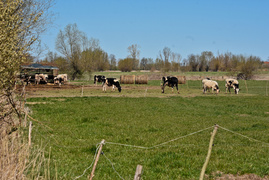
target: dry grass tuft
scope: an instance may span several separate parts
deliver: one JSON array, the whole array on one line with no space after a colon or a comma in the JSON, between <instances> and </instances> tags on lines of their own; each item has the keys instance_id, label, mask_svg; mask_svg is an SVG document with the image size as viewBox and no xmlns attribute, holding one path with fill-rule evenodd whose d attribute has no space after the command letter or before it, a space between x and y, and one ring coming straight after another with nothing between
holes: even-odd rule
<instances>
[{"instance_id":1,"label":"dry grass tuft","mask_svg":"<svg viewBox=\"0 0 269 180\"><path fill-rule=\"evenodd\" d=\"M1 108L0 113L0 180L13 180L18 179L22 180L27 179L50 179L49 166L49 159L45 158L44 148L33 148L29 146L28 141L28 133L24 133L24 129L21 125L22 116L18 116L18 112L22 115L22 104L16 98L12 97L13 104L9 101L8 97L4 96L0 96L0 104Z\"/></svg>"},{"instance_id":2,"label":"dry grass tuft","mask_svg":"<svg viewBox=\"0 0 269 180\"><path fill-rule=\"evenodd\" d=\"M0 142L0 168L1 180L8 179L26 179L26 176L24 175L24 171L26 167L28 161L29 153L29 148L27 144L22 141L23 137L22 139L20 132L16 132L11 134L6 134L4 129L4 132L2 127Z\"/></svg>"}]
</instances>

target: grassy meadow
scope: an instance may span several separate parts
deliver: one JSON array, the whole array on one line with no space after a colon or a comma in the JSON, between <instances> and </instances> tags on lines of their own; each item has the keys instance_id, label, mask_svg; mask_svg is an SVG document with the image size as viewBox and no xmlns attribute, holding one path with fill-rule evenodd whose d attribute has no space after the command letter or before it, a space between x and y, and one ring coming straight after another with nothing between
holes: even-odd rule
<instances>
[{"instance_id":1,"label":"grassy meadow","mask_svg":"<svg viewBox=\"0 0 269 180\"><path fill-rule=\"evenodd\" d=\"M240 81L240 90L239 95L225 94L224 81L218 81L222 91L217 95L210 93L203 95L200 81L190 81L183 85L179 85L180 94L172 93L170 88L166 88L163 95L160 89L160 81L154 80L145 85L122 85L122 93L108 91L104 94L100 85L95 89L87 88L87 83L91 86L93 82L83 82L85 86L81 97L81 88L76 89L49 91L41 91L32 94L32 98L28 98L26 104L31 110L31 116L40 122L33 121L34 126L32 134L33 150L43 147L50 165L41 169L40 175L46 176L50 179L74 179L82 175L85 169L85 174L77 179L86 179L92 168L87 169L92 163L98 144L102 139L106 141L96 169L94 179L112 180L117 179L133 179L137 164L143 165L142 179L198 179L207 154L210 137L215 124L219 125L210 160L206 171L207 179L213 179L222 173L227 174L256 174L262 177L269 175L269 98L267 94L268 81ZM152 147L165 142L162 146ZM134 147L140 146L145 148Z\"/></svg>"}]
</instances>

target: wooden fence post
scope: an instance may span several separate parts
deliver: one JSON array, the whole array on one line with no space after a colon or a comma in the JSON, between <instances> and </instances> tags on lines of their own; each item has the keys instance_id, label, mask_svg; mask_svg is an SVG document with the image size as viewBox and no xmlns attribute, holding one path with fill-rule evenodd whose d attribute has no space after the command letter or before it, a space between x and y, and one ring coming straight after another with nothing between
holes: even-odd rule
<instances>
[{"instance_id":1,"label":"wooden fence post","mask_svg":"<svg viewBox=\"0 0 269 180\"><path fill-rule=\"evenodd\" d=\"M26 99L25 86L27 85L24 84L22 92L23 101L22 108L24 110Z\"/></svg>"},{"instance_id":2,"label":"wooden fence post","mask_svg":"<svg viewBox=\"0 0 269 180\"><path fill-rule=\"evenodd\" d=\"M214 138L216 134L218 127L218 125L215 125L213 132L211 136L211 139L210 140L208 152L205 163L204 163L200 176L199 180L203 180L206 168L208 164L210 158L213 145Z\"/></svg>"},{"instance_id":3,"label":"wooden fence post","mask_svg":"<svg viewBox=\"0 0 269 180\"><path fill-rule=\"evenodd\" d=\"M82 85L81 97L83 97L83 91L84 85Z\"/></svg>"},{"instance_id":4,"label":"wooden fence post","mask_svg":"<svg viewBox=\"0 0 269 180\"><path fill-rule=\"evenodd\" d=\"M147 87L144 94L144 97L146 97L147 89Z\"/></svg>"},{"instance_id":5,"label":"wooden fence post","mask_svg":"<svg viewBox=\"0 0 269 180\"><path fill-rule=\"evenodd\" d=\"M101 153L102 152L102 148L104 144L105 140L103 139L100 144L100 147L97 154L94 164L92 171L90 175L90 178L88 179L92 180L94 176L94 174L97 164L98 161Z\"/></svg>"},{"instance_id":6,"label":"wooden fence post","mask_svg":"<svg viewBox=\"0 0 269 180\"><path fill-rule=\"evenodd\" d=\"M141 165L137 165L136 172L134 178L134 180L141 180L142 172L142 166Z\"/></svg>"},{"instance_id":7,"label":"wooden fence post","mask_svg":"<svg viewBox=\"0 0 269 180\"><path fill-rule=\"evenodd\" d=\"M30 121L29 124L29 129L28 142L29 148L31 145L31 137L32 125L32 121Z\"/></svg>"},{"instance_id":8,"label":"wooden fence post","mask_svg":"<svg viewBox=\"0 0 269 180\"><path fill-rule=\"evenodd\" d=\"M27 125L27 120L28 112L28 108L25 112L24 125L25 128Z\"/></svg>"}]
</instances>

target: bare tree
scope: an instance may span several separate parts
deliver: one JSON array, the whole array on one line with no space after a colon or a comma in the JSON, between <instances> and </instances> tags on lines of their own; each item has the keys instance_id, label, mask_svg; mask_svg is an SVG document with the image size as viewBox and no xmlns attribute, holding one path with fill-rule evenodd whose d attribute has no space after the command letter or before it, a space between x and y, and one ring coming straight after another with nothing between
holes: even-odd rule
<instances>
[{"instance_id":1,"label":"bare tree","mask_svg":"<svg viewBox=\"0 0 269 180\"><path fill-rule=\"evenodd\" d=\"M89 40L89 46L92 51L97 50L95 49L100 49L100 44L99 46L100 43L98 39L92 38Z\"/></svg>"},{"instance_id":2,"label":"bare tree","mask_svg":"<svg viewBox=\"0 0 269 180\"><path fill-rule=\"evenodd\" d=\"M188 63L190 67L191 71L197 71L197 70L199 63L199 56L197 55L192 54L188 56Z\"/></svg>"},{"instance_id":3,"label":"bare tree","mask_svg":"<svg viewBox=\"0 0 269 180\"><path fill-rule=\"evenodd\" d=\"M209 63L212 59L213 57L213 53L209 51L203 51L199 57L199 63L198 67L199 71L208 71L209 69Z\"/></svg>"},{"instance_id":4,"label":"bare tree","mask_svg":"<svg viewBox=\"0 0 269 180\"><path fill-rule=\"evenodd\" d=\"M133 60L133 69L138 69L139 61L139 57L140 53L139 46L136 44L134 44L128 47L128 51L130 54L130 58L134 59Z\"/></svg>"},{"instance_id":5,"label":"bare tree","mask_svg":"<svg viewBox=\"0 0 269 180\"><path fill-rule=\"evenodd\" d=\"M28 51L29 51L36 56L38 56L42 54L49 48L41 42L40 38L47 29L51 27L55 18L55 14L51 10L55 3L54 0L24 0L20 2L22 2L22 6L20 7L23 13L22 15L23 21L21 24L21 28L25 31L24 32L21 36L21 40L25 42L26 41L31 42L31 46L29 46Z\"/></svg>"},{"instance_id":6,"label":"bare tree","mask_svg":"<svg viewBox=\"0 0 269 180\"><path fill-rule=\"evenodd\" d=\"M167 72L171 69L171 63L169 61L172 53L170 49L171 48L166 47L159 53L160 59L162 59L164 62L164 71Z\"/></svg>"},{"instance_id":7,"label":"bare tree","mask_svg":"<svg viewBox=\"0 0 269 180\"><path fill-rule=\"evenodd\" d=\"M116 58L114 54L110 54L109 58L110 66L110 70L116 70L116 64L117 66L116 62L117 64L116 59Z\"/></svg>"},{"instance_id":8,"label":"bare tree","mask_svg":"<svg viewBox=\"0 0 269 180\"><path fill-rule=\"evenodd\" d=\"M85 45L85 41L83 44L83 38L85 38L85 34L79 30L76 24L70 24L65 27L64 31L60 30L57 37L56 42L56 50L57 50L62 54L63 54L68 61L70 66L71 76L72 80L74 80L77 76L82 74L83 70L82 64L80 60L82 51L83 45Z\"/></svg>"}]
</instances>

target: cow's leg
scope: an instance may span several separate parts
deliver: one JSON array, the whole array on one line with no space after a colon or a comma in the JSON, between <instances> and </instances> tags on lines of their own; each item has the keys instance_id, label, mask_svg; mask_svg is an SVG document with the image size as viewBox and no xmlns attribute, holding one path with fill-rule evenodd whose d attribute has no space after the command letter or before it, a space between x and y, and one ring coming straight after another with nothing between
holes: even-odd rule
<instances>
[{"instance_id":1,"label":"cow's leg","mask_svg":"<svg viewBox=\"0 0 269 180\"><path fill-rule=\"evenodd\" d=\"M178 84L176 84L176 88L179 95Z\"/></svg>"},{"instance_id":2,"label":"cow's leg","mask_svg":"<svg viewBox=\"0 0 269 180\"><path fill-rule=\"evenodd\" d=\"M106 84L103 84L103 92L106 92Z\"/></svg>"},{"instance_id":3,"label":"cow's leg","mask_svg":"<svg viewBox=\"0 0 269 180\"><path fill-rule=\"evenodd\" d=\"M112 91L115 91L115 85L113 83L112 87Z\"/></svg>"},{"instance_id":4,"label":"cow's leg","mask_svg":"<svg viewBox=\"0 0 269 180\"><path fill-rule=\"evenodd\" d=\"M233 84L233 88L236 95L237 94L236 89L236 88Z\"/></svg>"},{"instance_id":5,"label":"cow's leg","mask_svg":"<svg viewBox=\"0 0 269 180\"><path fill-rule=\"evenodd\" d=\"M164 89L166 85L165 82L162 87L162 93L164 93Z\"/></svg>"}]
</instances>

